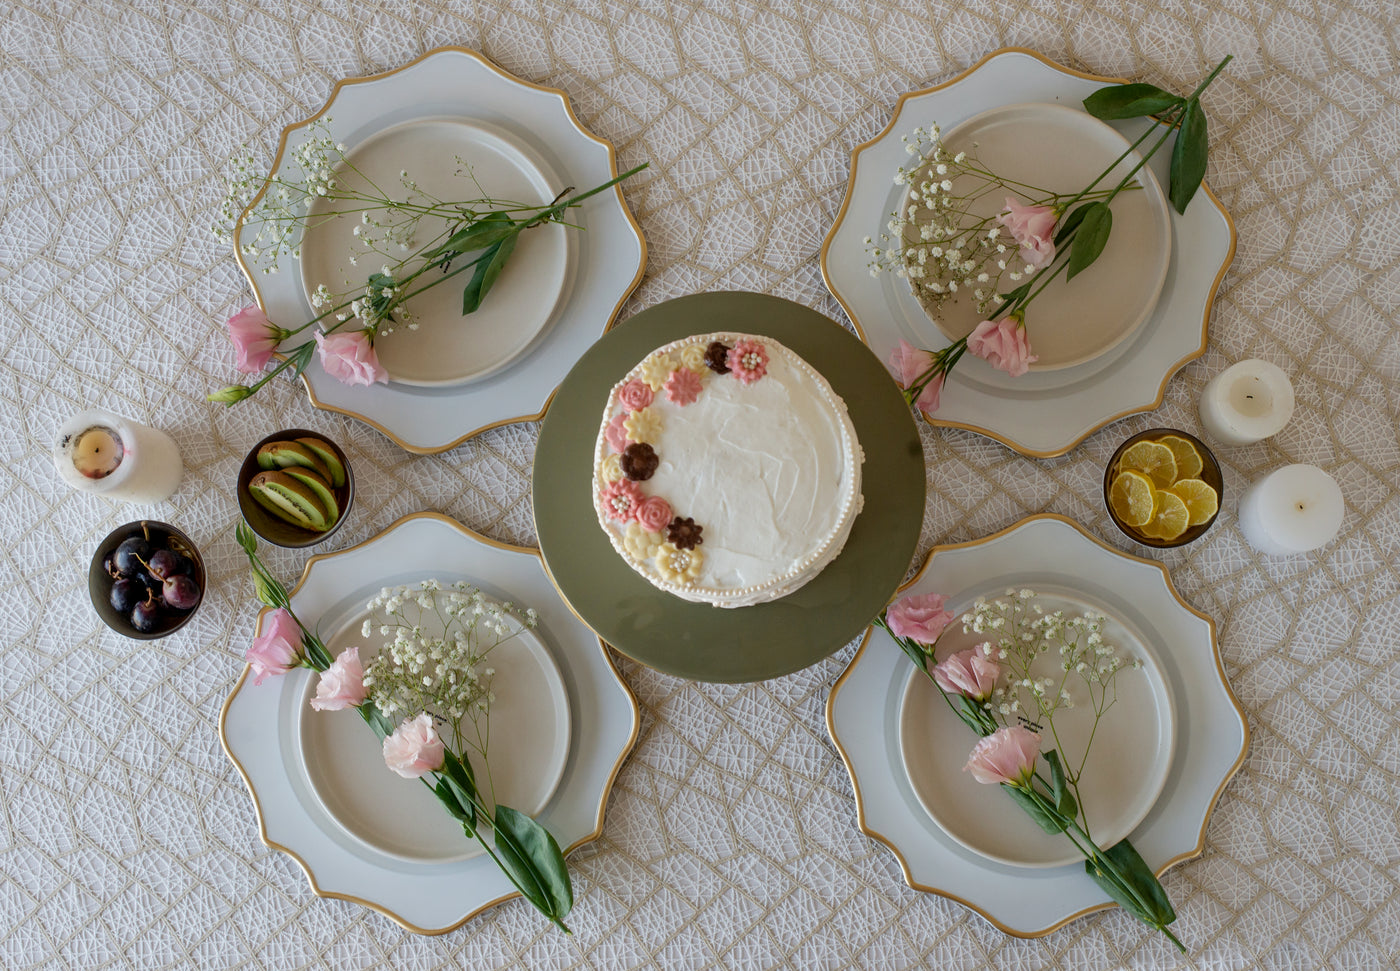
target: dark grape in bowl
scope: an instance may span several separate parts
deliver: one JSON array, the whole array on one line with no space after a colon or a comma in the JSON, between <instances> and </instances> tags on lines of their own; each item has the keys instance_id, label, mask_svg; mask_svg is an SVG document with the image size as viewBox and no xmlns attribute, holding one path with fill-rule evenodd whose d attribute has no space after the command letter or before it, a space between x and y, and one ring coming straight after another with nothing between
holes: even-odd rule
<instances>
[{"instance_id":1,"label":"dark grape in bowl","mask_svg":"<svg viewBox=\"0 0 1400 971\"><path fill-rule=\"evenodd\" d=\"M112 630L135 639L156 639L172 634L192 618L203 598L206 579L202 557L193 542L178 528L158 521L144 520L121 525L104 538L95 552L89 570L89 594L98 615Z\"/></svg>"}]
</instances>

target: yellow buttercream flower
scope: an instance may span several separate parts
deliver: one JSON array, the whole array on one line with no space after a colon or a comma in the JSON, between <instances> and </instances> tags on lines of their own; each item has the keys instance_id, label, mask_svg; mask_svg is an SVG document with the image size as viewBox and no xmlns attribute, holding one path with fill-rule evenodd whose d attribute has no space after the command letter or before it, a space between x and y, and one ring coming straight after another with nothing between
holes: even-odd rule
<instances>
[{"instance_id":1,"label":"yellow buttercream flower","mask_svg":"<svg viewBox=\"0 0 1400 971\"><path fill-rule=\"evenodd\" d=\"M653 408L649 407L632 412L625 418L623 426L629 441L637 443L655 444L659 439L664 427L661 417Z\"/></svg>"},{"instance_id":2,"label":"yellow buttercream flower","mask_svg":"<svg viewBox=\"0 0 1400 971\"><path fill-rule=\"evenodd\" d=\"M676 369L676 363L670 354L657 354L644 361L639 369L637 377L648 385L655 392L660 392L671 372Z\"/></svg>"},{"instance_id":3,"label":"yellow buttercream flower","mask_svg":"<svg viewBox=\"0 0 1400 971\"><path fill-rule=\"evenodd\" d=\"M698 343L688 345L681 350L679 356L680 364L687 369L699 375L703 378L712 373L705 361L706 346Z\"/></svg>"},{"instance_id":4,"label":"yellow buttercream flower","mask_svg":"<svg viewBox=\"0 0 1400 971\"><path fill-rule=\"evenodd\" d=\"M621 464L621 453L610 453L598 464L598 474L603 482L614 482L623 478L624 474Z\"/></svg>"},{"instance_id":5,"label":"yellow buttercream flower","mask_svg":"<svg viewBox=\"0 0 1400 971\"><path fill-rule=\"evenodd\" d=\"M653 558L653 562L663 579L673 583L686 584L693 582L698 575L703 563L703 554L699 549L683 550L666 541L658 547Z\"/></svg>"},{"instance_id":6,"label":"yellow buttercream flower","mask_svg":"<svg viewBox=\"0 0 1400 971\"><path fill-rule=\"evenodd\" d=\"M622 537L623 548L627 555L640 562L652 560L658 548L664 541L663 534L649 531L636 522L632 522L627 525Z\"/></svg>"}]
</instances>

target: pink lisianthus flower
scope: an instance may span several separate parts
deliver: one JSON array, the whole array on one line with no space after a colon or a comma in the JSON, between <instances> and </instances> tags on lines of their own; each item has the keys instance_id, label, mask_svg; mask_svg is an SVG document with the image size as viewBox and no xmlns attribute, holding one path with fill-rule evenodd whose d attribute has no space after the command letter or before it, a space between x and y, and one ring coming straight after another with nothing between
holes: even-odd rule
<instances>
[{"instance_id":1,"label":"pink lisianthus flower","mask_svg":"<svg viewBox=\"0 0 1400 971\"><path fill-rule=\"evenodd\" d=\"M339 654L329 668L322 672L318 681L316 696L310 700L311 707L319 711L334 711L357 706L363 703L367 696L367 690L363 682L364 674L357 647L348 647Z\"/></svg>"},{"instance_id":2,"label":"pink lisianthus flower","mask_svg":"<svg viewBox=\"0 0 1400 971\"><path fill-rule=\"evenodd\" d=\"M445 752L443 743L436 732L431 716L425 712L412 719L406 719L383 741L383 753L386 766L403 778L414 779L442 768Z\"/></svg>"},{"instance_id":3,"label":"pink lisianthus flower","mask_svg":"<svg viewBox=\"0 0 1400 971\"><path fill-rule=\"evenodd\" d=\"M322 366L329 375L347 385L370 385L376 383L384 384L388 382L388 374L380 364L368 335L363 330L349 333L334 333L327 335L317 332L315 337Z\"/></svg>"},{"instance_id":4,"label":"pink lisianthus flower","mask_svg":"<svg viewBox=\"0 0 1400 971\"><path fill-rule=\"evenodd\" d=\"M984 784L1008 784L1023 787L1033 775L1035 762L1039 755L1041 739L1039 735L1021 725L1001 728L991 735L981 739L974 748L963 770L971 773L977 782Z\"/></svg>"},{"instance_id":5,"label":"pink lisianthus flower","mask_svg":"<svg viewBox=\"0 0 1400 971\"><path fill-rule=\"evenodd\" d=\"M301 665L301 629L287 609L279 608L270 612L263 627L263 635L255 638L244 657L255 675L254 686L259 685L269 675L280 675Z\"/></svg>"},{"instance_id":6,"label":"pink lisianthus flower","mask_svg":"<svg viewBox=\"0 0 1400 971\"><path fill-rule=\"evenodd\" d=\"M1031 351L1028 336L1020 320L1013 316L994 321L989 320L979 323L967 339L967 350L1014 377L1022 376L1029 371L1029 365L1039 360Z\"/></svg>"},{"instance_id":7,"label":"pink lisianthus flower","mask_svg":"<svg viewBox=\"0 0 1400 971\"><path fill-rule=\"evenodd\" d=\"M950 694L958 694L980 701L985 701L992 693L1001 671L999 664L988 656L980 645L954 654L935 666L932 672L935 681L942 690Z\"/></svg>"},{"instance_id":8,"label":"pink lisianthus flower","mask_svg":"<svg viewBox=\"0 0 1400 971\"><path fill-rule=\"evenodd\" d=\"M228 319L227 326L229 337L236 351L236 368L245 373L255 373L261 371L271 358L277 346L286 333L283 329L273 324L258 306L250 306L242 309Z\"/></svg>"},{"instance_id":9,"label":"pink lisianthus flower","mask_svg":"<svg viewBox=\"0 0 1400 971\"><path fill-rule=\"evenodd\" d=\"M946 626L954 620L953 615L944 609L945 598L940 594L931 593L904 597L890 606L886 613L886 622L890 630L895 636L907 638L917 643L927 646L934 644Z\"/></svg>"},{"instance_id":10,"label":"pink lisianthus flower","mask_svg":"<svg viewBox=\"0 0 1400 971\"><path fill-rule=\"evenodd\" d=\"M1054 260L1055 248L1053 240L1054 231L1058 218L1054 210L1044 206L1023 206L1011 197L1005 197L1006 209L996 218L1011 234L1020 247L1019 256L1029 266L1037 269Z\"/></svg>"},{"instance_id":11,"label":"pink lisianthus flower","mask_svg":"<svg viewBox=\"0 0 1400 971\"><path fill-rule=\"evenodd\" d=\"M899 386L907 391L934 367L934 353L913 346L901 338L898 347L891 353L888 364ZM912 404L924 413L932 413L939 407L941 391L946 375L941 372L930 377Z\"/></svg>"}]
</instances>

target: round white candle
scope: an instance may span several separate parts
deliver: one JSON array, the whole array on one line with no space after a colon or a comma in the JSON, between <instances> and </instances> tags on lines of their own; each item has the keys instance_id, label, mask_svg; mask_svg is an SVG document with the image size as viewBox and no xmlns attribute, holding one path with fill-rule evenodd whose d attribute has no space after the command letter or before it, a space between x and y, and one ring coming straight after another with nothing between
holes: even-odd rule
<instances>
[{"instance_id":1,"label":"round white candle","mask_svg":"<svg viewBox=\"0 0 1400 971\"><path fill-rule=\"evenodd\" d=\"M73 417L60 428L53 451L53 460L61 479L75 489L120 501L148 504L162 501L174 492L183 474L183 465L176 443L164 432L100 410L89 410Z\"/></svg>"},{"instance_id":2,"label":"round white candle","mask_svg":"<svg viewBox=\"0 0 1400 971\"><path fill-rule=\"evenodd\" d=\"M1338 533L1344 514L1344 498L1336 481L1322 469L1310 465L1296 464L1278 469L1252 484L1240 499L1238 514L1239 525L1249 544L1262 553L1281 555L1310 551L1325 545Z\"/></svg>"},{"instance_id":3,"label":"round white candle","mask_svg":"<svg viewBox=\"0 0 1400 971\"><path fill-rule=\"evenodd\" d=\"M1289 379L1279 367L1267 361L1252 359L1236 363L1215 377L1204 389L1199 405L1200 418L1207 432L1220 442L1231 445L1251 444L1278 433L1290 419L1294 406L1294 393Z\"/></svg>"}]
</instances>

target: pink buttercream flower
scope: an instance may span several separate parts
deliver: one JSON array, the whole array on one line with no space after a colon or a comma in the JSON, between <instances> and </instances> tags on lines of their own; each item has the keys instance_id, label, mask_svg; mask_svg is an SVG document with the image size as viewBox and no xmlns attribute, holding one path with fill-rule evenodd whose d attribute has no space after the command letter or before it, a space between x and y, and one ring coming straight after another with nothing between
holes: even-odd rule
<instances>
[{"instance_id":1,"label":"pink buttercream flower","mask_svg":"<svg viewBox=\"0 0 1400 971\"><path fill-rule=\"evenodd\" d=\"M945 627L954 619L952 614L944 610L945 598L937 593L906 596L890 606L886 614L886 621L891 631L895 636L908 638L919 644L928 645L934 644Z\"/></svg>"},{"instance_id":2,"label":"pink buttercream flower","mask_svg":"<svg viewBox=\"0 0 1400 971\"><path fill-rule=\"evenodd\" d=\"M255 638L245 657L255 676L254 684L259 686L267 675L280 675L301 665L301 629L288 610L279 607L269 613L262 627L263 635Z\"/></svg>"},{"instance_id":3,"label":"pink buttercream flower","mask_svg":"<svg viewBox=\"0 0 1400 971\"><path fill-rule=\"evenodd\" d=\"M639 503L636 513L636 520L647 532L658 533L667 527L674 517L672 508L666 500L659 496L648 496Z\"/></svg>"},{"instance_id":4,"label":"pink buttercream flower","mask_svg":"<svg viewBox=\"0 0 1400 971\"><path fill-rule=\"evenodd\" d=\"M1055 254L1053 236L1058 217L1053 209L1043 206L1024 206L1011 197L1005 197L1006 209L996 219L1008 229L1020 247L1019 256L1029 267L1038 268L1052 261Z\"/></svg>"},{"instance_id":5,"label":"pink buttercream flower","mask_svg":"<svg viewBox=\"0 0 1400 971\"><path fill-rule=\"evenodd\" d=\"M958 694L980 701L985 701L992 693L1001 671L1000 665L989 657L980 645L954 654L935 666L932 672L935 681L942 690L951 694Z\"/></svg>"},{"instance_id":6,"label":"pink buttercream flower","mask_svg":"<svg viewBox=\"0 0 1400 971\"><path fill-rule=\"evenodd\" d=\"M975 355L988 361L991 365L1004 371L1014 377L1023 376L1029 369L1029 365L1037 361L1038 357L1032 354L1027 333L1016 317L1007 317L996 321L982 321L967 338L967 349Z\"/></svg>"},{"instance_id":7,"label":"pink buttercream flower","mask_svg":"<svg viewBox=\"0 0 1400 971\"><path fill-rule=\"evenodd\" d=\"M258 306L249 306L240 310L227 321L227 329L237 357L236 366L239 371L246 373L255 373L262 370L271 358L275 349L286 332L272 323Z\"/></svg>"},{"instance_id":8,"label":"pink buttercream flower","mask_svg":"<svg viewBox=\"0 0 1400 971\"><path fill-rule=\"evenodd\" d=\"M615 415L604 432L605 439L612 452L619 453L624 452L629 442L624 424L628 414L626 410Z\"/></svg>"},{"instance_id":9,"label":"pink buttercream flower","mask_svg":"<svg viewBox=\"0 0 1400 971\"><path fill-rule=\"evenodd\" d=\"M624 524L637 518L638 509L644 500L644 496L635 482L626 478L606 484L600 493L600 501L608 516Z\"/></svg>"},{"instance_id":10,"label":"pink buttercream flower","mask_svg":"<svg viewBox=\"0 0 1400 971\"><path fill-rule=\"evenodd\" d=\"M370 385L376 383L384 384L388 382L388 374L380 364L368 335L363 330L349 333L315 334L322 366L327 373L339 381L348 385Z\"/></svg>"},{"instance_id":11,"label":"pink buttercream flower","mask_svg":"<svg viewBox=\"0 0 1400 971\"><path fill-rule=\"evenodd\" d=\"M359 647L348 647L339 654L329 668L322 672L318 682L316 695L310 702L311 707L319 711L333 711L358 706L364 702L368 692L363 682L364 672L359 657Z\"/></svg>"},{"instance_id":12,"label":"pink buttercream flower","mask_svg":"<svg viewBox=\"0 0 1400 971\"><path fill-rule=\"evenodd\" d=\"M434 727L432 717L425 712L411 719L406 719L383 741L383 755L387 767L405 779L414 779L441 768L444 761L444 746Z\"/></svg>"},{"instance_id":13,"label":"pink buttercream flower","mask_svg":"<svg viewBox=\"0 0 1400 971\"><path fill-rule=\"evenodd\" d=\"M727 353L726 364L735 377L746 385L758 380L766 374L768 355L765 347L760 342L749 340L740 340Z\"/></svg>"},{"instance_id":14,"label":"pink buttercream flower","mask_svg":"<svg viewBox=\"0 0 1400 971\"><path fill-rule=\"evenodd\" d=\"M635 379L623 386L619 394L619 400L627 411L635 411L649 406L654 401L654 393L651 387L643 381Z\"/></svg>"},{"instance_id":15,"label":"pink buttercream flower","mask_svg":"<svg viewBox=\"0 0 1400 971\"><path fill-rule=\"evenodd\" d=\"M1039 735L1021 725L1000 728L995 733L980 740L974 748L964 768L981 784L1010 784L1016 786L1024 785L1033 775L1035 762L1039 754L1041 740Z\"/></svg>"},{"instance_id":16,"label":"pink buttercream flower","mask_svg":"<svg viewBox=\"0 0 1400 971\"><path fill-rule=\"evenodd\" d=\"M692 403L698 398L703 386L699 375L687 368L681 368L672 372L664 385L667 397L672 402L682 406Z\"/></svg>"}]
</instances>

